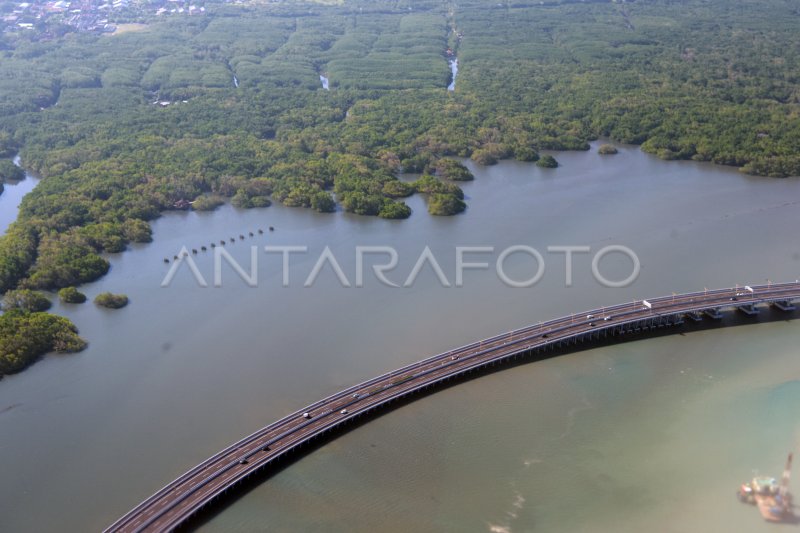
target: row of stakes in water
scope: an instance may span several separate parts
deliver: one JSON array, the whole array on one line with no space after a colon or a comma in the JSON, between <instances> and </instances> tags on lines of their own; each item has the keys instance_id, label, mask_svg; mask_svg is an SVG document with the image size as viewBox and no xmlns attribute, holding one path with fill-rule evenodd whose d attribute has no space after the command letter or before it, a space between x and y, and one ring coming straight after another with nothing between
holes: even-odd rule
<instances>
[{"instance_id":1,"label":"row of stakes in water","mask_svg":"<svg viewBox=\"0 0 800 533\"><path fill-rule=\"evenodd\" d=\"M220 246L225 246L226 242L225 240L220 240L219 243ZM200 251L205 252L208 248L205 246L201 246ZM243 234L239 234L239 240L244 240L245 236ZM235 243L236 239L234 237L230 237L230 243ZM211 248L216 248L217 244L212 242L210 245ZM192 254L198 254L198 249L192 249ZM265 232L261 229L257 229L258 234L262 234ZM164 258L164 263L168 263L171 261L167 258ZM179 259L178 255L173 256L173 260L177 260ZM274 231L274 227L270 226L268 231ZM249 232L249 236L252 237L254 236L254 232Z\"/></svg>"}]
</instances>

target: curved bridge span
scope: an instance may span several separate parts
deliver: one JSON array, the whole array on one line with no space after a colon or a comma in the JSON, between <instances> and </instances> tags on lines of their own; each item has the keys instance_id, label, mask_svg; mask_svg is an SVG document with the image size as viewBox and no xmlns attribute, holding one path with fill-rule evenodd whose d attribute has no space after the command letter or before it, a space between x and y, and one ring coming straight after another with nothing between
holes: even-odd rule
<instances>
[{"instance_id":1,"label":"curved bridge span","mask_svg":"<svg viewBox=\"0 0 800 533\"><path fill-rule=\"evenodd\" d=\"M748 315L755 315L763 305L771 305L785 311L794 311L793 302L800 300L800 282L720 289L636 301L568 316L509 332L431 357L376 377L327 397L279 420L242 439L204 461L162 488L107 528L106 532L159 532L174 530L238 484L308 443L388 404L490 366L563 349L587 342L669 328L676 328L686 321L716 320L723 317L722 311L738 310Z\"/></svg>"}]
</instances>

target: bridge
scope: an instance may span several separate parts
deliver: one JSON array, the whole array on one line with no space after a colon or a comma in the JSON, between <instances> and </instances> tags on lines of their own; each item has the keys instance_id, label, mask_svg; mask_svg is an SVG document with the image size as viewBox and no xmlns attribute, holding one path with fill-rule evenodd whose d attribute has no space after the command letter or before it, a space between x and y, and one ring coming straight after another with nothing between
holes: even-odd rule
<instances>
[{"instance_id":1,"label":"bridge","mask_svg":"<svg viewBox=\"0 0 800 533\"><path fill-rule=\"evenodd\" d=\"M678 333L685 321L720 320L725 312L741 312L747 316L757 315L762 307L771 306L786 312L795 311L794 302L800 299L800 282L737 287L682 294L631 302L572 315L515 330L428 358L376 377L331 395L285 417L236 442L191 469L148 498L107 528L106 532L157 532L174 530L244 481L315 440L344 428L358 419L375 413L388 405L492 366L546 356L550 352L569 350L573 346L610 339L630 337L671 328Z\"/></svg>"}]
</instances>

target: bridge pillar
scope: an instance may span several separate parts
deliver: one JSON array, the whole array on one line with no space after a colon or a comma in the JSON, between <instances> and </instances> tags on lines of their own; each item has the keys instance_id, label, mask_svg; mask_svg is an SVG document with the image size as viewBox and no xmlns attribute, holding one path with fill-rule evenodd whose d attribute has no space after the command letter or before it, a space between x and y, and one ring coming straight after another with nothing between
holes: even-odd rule
<instances>
[{"instance_id":1,"label":"bridge pillar","mask_svg":"<svg viewBox=\"0 0 800 533\"><path fill-rule=\"evenodd\" d=\"M686 317L695 322L699 322L702 321L702 316L699 312L693 311L685 314Z\"/></svg>"},{"instance_id":2,"label":"bridge pillar","mask_svg":"<svg viewBox=\"0 0 800 533\"><path fill-rule=\"evenodd\" d=\"M749 316L753 316L758 314L759 313L759 309L754 306L756 305L752 304L745 304L737 307L737 309L746 314Z\"/></svg>"},{"instance_id":3,"label":"bridge pillar","mask_svg":"<svg viewBox=\"0 0 800 533\"><path fill-rule=\"evenodd\" d=\"M791 312L795 310L796 308L792 302L787 300L782 301L778 301L772 302L772 305L782 311Z\"/></svg>"}]
</instances>

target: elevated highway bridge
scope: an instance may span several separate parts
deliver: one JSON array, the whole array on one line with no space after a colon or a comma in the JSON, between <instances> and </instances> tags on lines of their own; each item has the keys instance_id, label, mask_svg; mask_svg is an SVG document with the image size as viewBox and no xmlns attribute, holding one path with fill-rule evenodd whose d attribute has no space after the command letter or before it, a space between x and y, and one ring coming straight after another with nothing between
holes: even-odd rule
<instances>
[{"instance_id":1,"label":"elevated highway bridge","mask_svg":"<svg viewBox=\"0 0 800 533\"><path fill-rule=\"evenodd\" d=\"M174 530L242 482L315 440L336 431L364 416L371 415L390 404L492 366L531 358L540 359L550 352L565 351L609 338L639 337L650 332L681 332L686 321L718 320L729 310L755 316L765 306L772 306L786 312L794 312L794 303L800 299L800 282L708 290L636 301L574 314L505 333L436 355L365 381L320 400L274 422L218 452L182 475L142 502L106 529L107 532L158 532Z\"/></svg>"}]
</instances>

